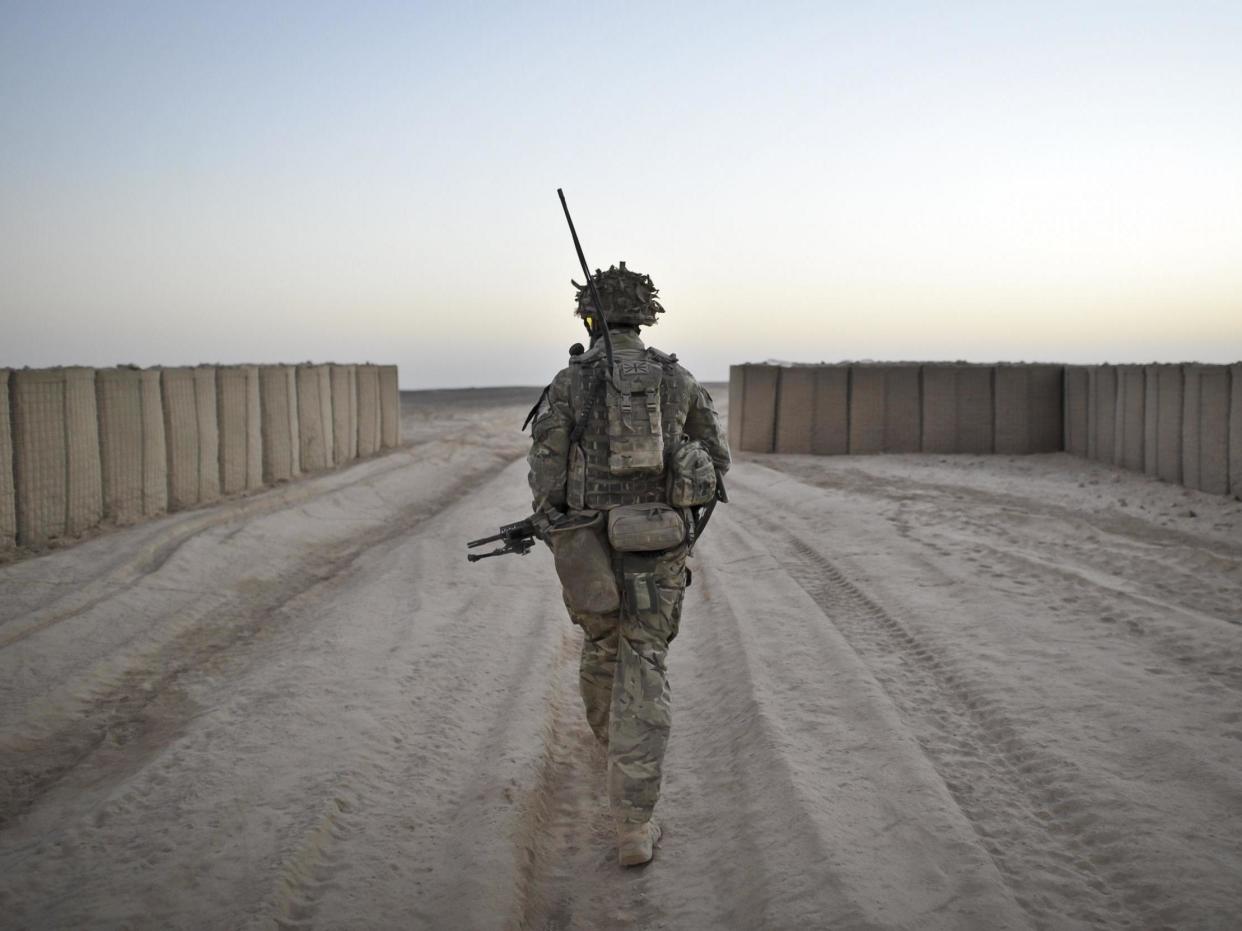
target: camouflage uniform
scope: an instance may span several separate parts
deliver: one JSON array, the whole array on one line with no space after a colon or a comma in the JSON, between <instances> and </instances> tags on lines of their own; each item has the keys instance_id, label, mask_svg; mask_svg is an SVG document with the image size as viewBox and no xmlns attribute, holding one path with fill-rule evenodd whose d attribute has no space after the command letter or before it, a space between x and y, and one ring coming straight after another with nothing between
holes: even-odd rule
<instances>
[{"instance_id":1,"label":"camouflage uniform","mask_svg":"<svg viewBox=\"0 0 1242 931\"><path fill-rule=\"evenodd\" d=\"M657 552L609 552L622 597L621 609L604 615L576 611L565 598L571 619L585 634L580 667L580 688L589 724L598 739L608 744L610 797L613 813L619 822L648 822L659 795L662 765L670 726L667 650L679 627L686 580L687 544ZM576 424L582 424L579 445L585 454L585 506L602 512L623 505L666 501L666 480L663 474L617 477L609 472L607 414L604 404L590 401L591 393L600 390L607 365L601 345L572 359L550 384L541 413L534 422L529 477L536 512L568 511L567 480L571 437ZM701 441L722 474L731 463L726 437L707 391L672 357L644 347L636 328L611 330L616 353L645 352L664 369L659 402L666 450L681 435ZM652 573L659 602L637 608L623 586L626 574Z\"/></svg>"}]
</instances>

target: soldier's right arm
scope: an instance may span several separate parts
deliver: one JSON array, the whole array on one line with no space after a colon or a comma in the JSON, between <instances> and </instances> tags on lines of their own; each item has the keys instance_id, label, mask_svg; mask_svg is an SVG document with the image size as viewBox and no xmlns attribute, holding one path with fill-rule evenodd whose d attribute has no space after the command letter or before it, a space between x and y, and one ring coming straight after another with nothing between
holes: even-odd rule
<instances>
[{"instance_id":1,"label":"soldier's right arm","mask_svg":"<svg viewBox=\"0 0 1242 931\"><path fill-rule=\"evenodd\" d=\"M721 474L726 473L732 463L726 432L715 409L710 393L691 376L689 390L691 401L686 422L686 434L704 444L716 467Z\"/></svg>"},{"instance_id":2,"label":"soldier's right arm","mask_svg":"<svg viewBox=\"0 0 1242 931\"><path fill-rule=\"evenodd\" d=\"M530 468L528 479L533 495L534 513L546 513L553 510L562 511L566 510L566 482L570 437L573 427L573 418L570 394L571 373L568 368L557 374L547 391L545 406L532 425L532 446L527 458Z\"/></svg>"}]
</instances>

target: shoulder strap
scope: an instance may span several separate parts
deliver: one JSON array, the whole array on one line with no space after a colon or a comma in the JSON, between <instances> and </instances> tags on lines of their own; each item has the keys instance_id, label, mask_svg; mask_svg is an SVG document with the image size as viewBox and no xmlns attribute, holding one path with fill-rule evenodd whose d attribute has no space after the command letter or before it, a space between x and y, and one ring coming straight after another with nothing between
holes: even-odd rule
<instances>
[{"instance_id":1,"label":"shoulder strap","mask_svg":"<svg viewBox=\"0 0 1242 931\"><path fill-rule=\"evenodd\" d=\"M544 387L539 397L527 415L520 430L525 431L532 421L537 417L542 406L545 402L548 396L551 386L549 385Z\"/></svg>"}]
</instances>

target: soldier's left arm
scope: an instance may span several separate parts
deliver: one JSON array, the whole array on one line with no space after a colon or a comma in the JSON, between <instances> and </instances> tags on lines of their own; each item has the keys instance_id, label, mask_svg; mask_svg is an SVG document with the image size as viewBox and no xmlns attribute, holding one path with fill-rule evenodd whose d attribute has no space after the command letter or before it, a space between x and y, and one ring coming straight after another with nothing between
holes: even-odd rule
<instances>
[{"instance_id":1,"label":"soldier's left arm","mask_svg":"<svg viewBox=\"0 0 1242 931\"><path fill-rule=\"evenodd\" d=\"M687 373L690 383L690 403L685 426L685 431L687 435L702 442L720 473L725 473L732 462L726 432L715 409L710 393Z\"/></svg>"}]
</instances>

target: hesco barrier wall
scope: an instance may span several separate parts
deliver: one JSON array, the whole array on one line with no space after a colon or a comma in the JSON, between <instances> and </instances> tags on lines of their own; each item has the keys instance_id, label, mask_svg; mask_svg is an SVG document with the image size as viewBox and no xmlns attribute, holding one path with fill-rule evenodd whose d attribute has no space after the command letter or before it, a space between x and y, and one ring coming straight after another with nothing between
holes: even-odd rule
<instances>
[{"instance_id":1,"label":"hesco barrier wall","mask_svg":"<svg viewBox=\"0 0 1242 931\"><path fill-rule=\"evenodd\" d=\"M739 448L752 451L767 452L774 450L775 438L775 424L777 401L777 386L781 368L774 366L750 365L744 367L744 377L739 409L745 413L739 424ZM730 406L734 402L731 395Z\"/></svg>"},{"instance_id":2,"label":"hesco barrier wall","mask_svg":"<svg viewBox=\"0 0 1242 931\"><path fill-rule=\"evenodd\" d=\"M285 365L268 365L259 367L260 400L262 429L262 478L265 485L290 480L300 475L300 441L296 377L294 367Z\"/></svg>"},{"instance_id":3,"label":"hesco barrier wall","mask_svg":"<svg viewBox=\"0 0 1242 931\"><path fill-rule=\"evenodd\" d=\"M13 465L9 386L11 374L10 369L0 369L0 553L10 549L16 544L17 528Z\"/></svg>"},{"instance_id":4,"label":"hesco barrier wall","mask_svg":"<svg viewBox=\"0 0 1242 931\"><path fill-rule=\"evenodd\" d=\"M1099 462L1113 463L1116 428L1116 369L1111 365L1088 367L1088 396L1087 457Z\"/></svg>"},{"instance_id":5,"label":"hesco barrier wall","mask_svg":"<svg viewBox=\"0 0 1242 931\"><path fill-rule=\"evenodd\" d=\"M1229 462L1230 492L1236 496L1242 496L1242 364L1234 364L1230 369L1231 396L1229 422Z\"/></svg>"},{"instance_id":6,"label":"hesco barrier wall","mask_svg":"<svg viewBox=\"0 0 1242 931\"><path fill-rule=\"evenodd\" d=\"M326 365L299 365L296 371L300 452L300 463L302 471L319 471L333 464L333 418L331 384L329 371L330 367Z\"/></svg>"},{"instance_id":7,"label":"hesco barrier wall","mask_svg":"<svg viewBox=\"0 0 1242 931\"><path fill-rule=\"evenodd\" d=\"M729 439L736 450L752 452L847 454L918 452L1018 454L1063 451L1154 476L1206 492L1242 496L1242 362L1227 366L1190 364L1066 366L1042 364L973 365L945 363L857 364L827 365L743 364L730 369Z\"/></svg>"},{"instance_id":8,"label":"hesco barrier wall","mask_svg":"<svg viewBox=\"0 0 1242 931\"><path fill-rule=\"evenodd\" d=\"M994 452L998 454L1027 454L1061 450L1064 440L1065 421L1063 414L1063 367L1052 365L997 365L993 371L994 419Z\"/></svg>"},{"instance_id":9,"label":"hesco barrier wall","mask_svg":"<svg viewBox=\"0 0 1242 931\"><path fill-rule=\"evenodd\" d=\"M1182 465L1183 483L1189 487L1206 492L1224 494L1229 492L1229 441L1230 371L1227 366L1186 365L1184 369Z\"/></svg>"},{"instance_id":10,"label":"hesco barrier wall","mask_svg":"<svg viewBox=\"0 0 1242 931\"><path fill-rule=\"evenodd\" d=\"M168 502L171 509L182 509L219 498L218 435L215 395L215 369L201 368L164 368L161 373L161 386L163 397L163 415L167 448Z\"/></svg>"},{"instance_id":11,"label":"hesco barrier wall","mask_svg":"<svg viewBox=\"0 0 1242 931\"><path fill-rule=\"evenodd\" d=\"M790 368L781 370L778 374L779 382L778 392L781 399L780 414L774 425L775 435L775 451L785 453L810 453L812 449L812 438L815 409L815 373L813 369Z\"/></svg>"},{"instance_id":12,"label":"hesco barrier wall","mask_svg":"<svg viewBox=\"0 0 1242 931\"><path fill-rule=\"evenodd\" d=\"M919 452L921 430L920 367L911 365L856 365L850 370L849 445L850 453L887 452Z\"/></svg>"},{"instance_id":13,"label":"hesco barrier wall","mask_svg":"<svg viewBox=\"0 0 1242 931\"><path fill-rule=\"evenodd\" d=\"M332 450L331 459L336 465L358 458L358 416L356 367L351 365L331 365L330 370L331 396Z\"/></svg>"},{"instance_id":14,"label":"hesco barrier wall","mask_svg":"<svg viewBox=\"0 0 1242 931\"><path fill-rule=\"evenodd\" d=\"M85 368L14 371L10 383L14 482L18 543L34 546L65 535L75 535L99 523L102 517L102 484L94 376L94 370Z\"/></svg>"},{"instance_id":15,"label":"hesco barrier wall","mask_svg":"<svg viewBox=\"0 0 1242 931\"><path fill-rule=\"evenodd\" d=\"M381 424L381 435L380 440L382 448L394 448L400 444L400 400L398 382L398 370L396 366L378 366L378 384Z\"/></svg>"},{"instance_id":16,"label":"hesco barrier wall","mask_svg":"<svg viewBox=\"0 0 1242 931\"><path fill-rule=\"evenodd\" d=\"M921 449L926 452L963 453L991 453L994 448L994 369L965 365L924 365L922 369L922 428Z\"/></svg>"},{"instance_id":17,"label":"hesco barrier wall","mask_svg":"<svg viewBox=\"0 0 1242 931\"><path fill-rule=\"evenodd\" d=\"M1116 393L1114 422L1115 426L1113 446L1115 464L1131 470L1140 471L1144 470L1145 442L1145 382L1144 367L1137 365L1123 365L1116 368Z\"/></svg>"},{"instance_id":18,"label":"hesco barrier wall","mask_svg":"<svg viewBox=\"0 0 1242 931\"><path fill-rule=\"evenodd\" d=\"M1169 482L1179 483L1182 477L1181 462L1183 390L1182 367L1178 365L1152 365L1145 368L1145 448L1144 471Z\"/></svg>"},{"instance_id":19,"label":"hesco barrier wall","mask_svg":"<svg viewBox=\"0 0 1242 931\"><path fill-rule=\"evenodd\" d=\"M221 492L228 494L257 489L263 485L260 383L257 366L220 367L217 371L216 391L219 438L219 484Z\"/></svg>"},{"instance_id":20,"label":"hesco barrier wall","mask_svg":"<svg viewBox=\"0 0 1242 931\"><path fill-rule=\"evenodd\" d=\"M130 523L165 512L168 500L167 457L159 371L133 368L98 370L96 374L96 391L101 461L103 516L119 524Z\"/></svg>"},{"instance_id":21,"label":"hesco barrier wall","mask_svg":"<svg viewBox=\"0 0 1242 931\"><path fill-rule=\"evenodd\" d=\"M1087 456L1089 448L1088 434L1089 416L1089 370L1082 366L1067 366L1064 370L1063 392L1064 396L1063 412L1065 424L1063 446L1064 450L1074 455Z\"/></svg>"},{"instance_id":22,"label":"hesco barrier wall","mask_svg":"<svg viewBox=\"0 0 1242 931\"><path fill-rule=\"evenodd\" d=\"M378 367L373 365L356 365L355 391L357 424L354 447L356 456L371 456L381 448L381 411Z\"/></svg>"},{"instance_id":23,"label":"hesco barrier wall","mask_svg":"<svg viewBox=\"0 0 1242 931\"><path fill-rule=\"evenodd\" d=\"M102 522L125 524L298 477L303 471L303 456L309 451L312 470L334 465L338 447L347 461L400 445L397 367L368 365L241 366L144 369L125 367L98 370L72 367L37 370L0 369L0 553L76 536Z\"/></svg>"},{"instance_id":24,"label":"hesco barrier wall","mask_svg":"<svg viewBox=\"0 0 1242 931\"><path fill-rule=\"evenodd\" d=\"M744 407L745 381L746 371L753 366L743 364L730 366L727 430L728 439L731 449L740 451L744 448L742 443L741 428L745 416Z\"/></svg>"}]
</instances>

